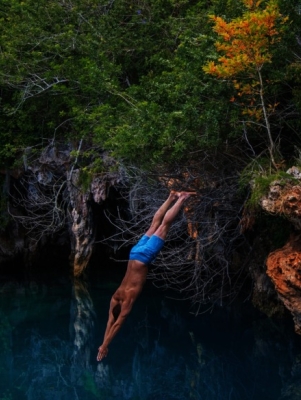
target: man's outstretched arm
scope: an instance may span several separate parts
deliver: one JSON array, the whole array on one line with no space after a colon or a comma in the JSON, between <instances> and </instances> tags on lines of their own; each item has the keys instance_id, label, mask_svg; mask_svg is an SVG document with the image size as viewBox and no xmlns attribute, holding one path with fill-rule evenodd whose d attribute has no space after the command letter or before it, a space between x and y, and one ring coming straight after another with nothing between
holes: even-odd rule
<instances>
[{"instance_id":1,"label":"man's outstretched arm","mask_svg":"<svg viewBox=\"0 0 301 400\"><path fill-rule=\"evenodd\" d=\"M117 318L114 317L114 314L112 306L111 308L110 306L109 317L102 345L100 346L98 350L97 361L101 361L103 358L107 356L108 352L108 347L112 340L116 335L120 329L130 311L132 307L130 306L122 306L119 314Z\"/></svg>"}]
</instances>

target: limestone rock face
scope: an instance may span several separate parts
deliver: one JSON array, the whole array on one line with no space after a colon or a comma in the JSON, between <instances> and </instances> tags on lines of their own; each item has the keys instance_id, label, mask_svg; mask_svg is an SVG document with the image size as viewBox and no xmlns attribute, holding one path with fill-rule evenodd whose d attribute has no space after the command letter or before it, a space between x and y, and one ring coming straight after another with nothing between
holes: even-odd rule
<instances>
[{"instance_id":1,"label":"limestone rock face","mask_svg":"<svg viewBox=\"0 0 301 400\"><path fill-rule=\"evenodd\" d=\"M263 209L269 213L276 214L285 215L292 223L296 229L301 230L301 176L299 177L299 171L297 167L293 167L286 172L291 174L295 179L300 179L300 184L285 184L281 181L274 181L270 186L269 194L261 199L261 205Z\"/></svg>"},{"instance_id":2,"label":"limestone rock face","mask_svg":"<svg viewBox=\"0 0 301 400\"><path fill-rule=\"evenodd\" d=\"M301 234L292 236L284 247L269 254L266 264L267 266L267 274L272 280L280 298L288 310L292 313L295 325L296 333L301 334Z\"/></svg>"},{"instance_id":3,"label":"limestone rock face","mask_svg":"<svg viewBox=\"0 0 301 400\"><path fill-rule=\"evenodd\" d=\"M101 212L102 203L107 199L110 187L117 185L122 180L120 170L116 168L115 161L103 152L99 154L103 167L97 174L91 174L91 181L87 188L80 181L81 172L77 162L70 156L74 145L58 145L51 143L42 150L38 158L31 148L25 150L23 157L23 169L16 172L10 171L0 171L0 173L5 174L7 194L9 192L9 213L12 218L6 233L0 232L0 263L22 254L27 267L33 265L43 253L43 249L52 241L63 246L71 246L69 258L73 274L76 278L81 275L89 262L95 242L95 226L97 222L92 210L97 208L97 212ZM77 151L81 150L81 142Z\"/></svg>"},{"instance_id":4,"label":"limestone rock face","mask_svg":"<svg viewBox=\"0 0 301 400\"><path fill-rule=\"evenodd\" d=\"M78 189L76 184L78 180L79 170L76 170L73 174L71 179L68 183L68 188L70 200L71 211L70 215L71 223L71 250L70 259L74 276L76 277L80 276L85 269L90 259L92 252L94 240L93 217L92 219L91 205L89 200L90 196L90 192L84 193Z\"/></svg>"},{"instance_id":5,"label":"limestone rock face","mask_svg":"<svg viewBox=\"0 0 301 400\"><path fill-rule=\"evenodd\" d=\"M296 233L291 236L286 244L283 248L276 250L269 254L266 262L267 268L267 275L271 278L280 299L293 316L296 332L301 335L301 171L296 167L292 167L286 172L293 178L271 182L269 194L261 199L261 206L266 212L285 216L291 223Z\"/></svg>"},{"instance_id":6,"label":"limestone rock face","mask_svg":"<svg viewBox=\"0 0 301 400\"><path fill-rule=\"evenodd\" d=\"M71 211L69 215L71 222L71 251L70 258L74 276L79 277L85 270L90 260L93 250L95 239L95 225L93 216L92 203L101 204L107 199L108 192L111 186L118 184L120 176L118 173L108 173L100 177L96 176L93 179L88 190L84 192L78 185L80 170L74 170L70 179L68 182L68 189Z\"/></svg>"}]
</instances>

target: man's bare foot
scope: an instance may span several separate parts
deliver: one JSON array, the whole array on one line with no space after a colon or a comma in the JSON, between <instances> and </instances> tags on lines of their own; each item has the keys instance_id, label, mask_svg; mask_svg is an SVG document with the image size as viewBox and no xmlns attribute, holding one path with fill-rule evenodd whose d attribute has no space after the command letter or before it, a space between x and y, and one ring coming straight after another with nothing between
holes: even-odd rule
<instances>
[{"instance_id":1,"label":"man's bare foot","mask_svg":"<svg viewBox=\"0 0 301 400\"><path fill-rule=\"evenodd\" d=\"M180 196L181 192L179 192L172 190L171 192L170 190L170 194L169 197L173 200L177 200Z\"/></svg>"},{"instance_id":2,"label":"man's bare foot","mask_svg":"<svg viewBox=\"0 0 301 400\"><path fill-rule=\"evenodd\" d=\"M198 193L194 192L183 192L185 191L181 192L180 193L179 199L180 198L184 200L188 198L193 195L195 195Z\"/></svg>"}]
</instances>

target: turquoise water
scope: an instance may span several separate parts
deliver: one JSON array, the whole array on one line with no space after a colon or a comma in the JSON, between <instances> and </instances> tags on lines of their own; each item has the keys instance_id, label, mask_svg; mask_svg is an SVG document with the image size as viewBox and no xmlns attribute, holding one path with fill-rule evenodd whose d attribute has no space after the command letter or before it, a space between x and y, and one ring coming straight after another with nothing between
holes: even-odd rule
<instances>
[{"instance_id":1,"label":"turquoise water","mask_svg":"<svg viewBox=\"0 0 301 400\"><path fill-rule=\"evenodd\" d=\"M209 400L221 400L300 399L301 365L300 337L295 335L291 321L270 320L246 303L229 307L219 308L196 317L189 313L189 305L171 299L148 283L124 326L111 345L108 357L101 363L96 362L97 349L101 342L107 318L109 301L123 274L124 266L111 266L111 275L95 274L86 280L74 282L67 278L56 279L52 276L51 281L45 277L21 279L4 278L0 282L0 344L1 352L0 375L0 400L19 399L83 400L104 399L182 400L186 399Z\"/></svg>"}]
</instances>

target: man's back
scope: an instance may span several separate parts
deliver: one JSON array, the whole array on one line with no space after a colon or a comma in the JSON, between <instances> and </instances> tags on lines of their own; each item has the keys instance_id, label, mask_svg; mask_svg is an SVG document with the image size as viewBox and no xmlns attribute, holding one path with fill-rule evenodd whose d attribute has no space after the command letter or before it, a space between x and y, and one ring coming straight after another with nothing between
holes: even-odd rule
<instances>
[{"instance_id":1,"label":"man's back","mask_svg":"<svg viewBox=\"0 0 301 400\"><path fill-rule=\"evenodd\" d=\"M140 293L145 283L148 270L147 266L141 262L136 260L129 260L126 273L119 287L113 296L117 300L122 302L127 300L132 297L135 300Z\"/></svg>"}]
</instances>

